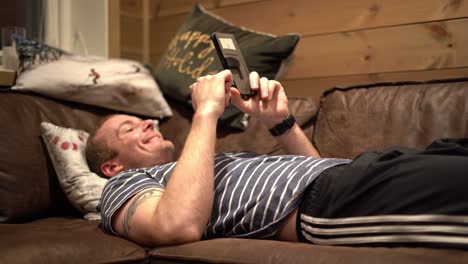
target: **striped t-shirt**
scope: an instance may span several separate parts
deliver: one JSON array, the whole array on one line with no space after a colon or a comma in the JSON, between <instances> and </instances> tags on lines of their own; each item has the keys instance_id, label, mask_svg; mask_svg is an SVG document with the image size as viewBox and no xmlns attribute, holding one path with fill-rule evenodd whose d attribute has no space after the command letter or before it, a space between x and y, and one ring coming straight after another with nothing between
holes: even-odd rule
<instances>
[{"instance_id":1,"label":"striped t-shirt","mask_svg":"<svg viewBox=\"0 0 468 264\"><path fill-rule=\"evenodd\" d=\"M204 239L223 237L271 238L277 232L281 220L298 206L302 194L309 184L325 169L351 161L346 159L318 158L291 155L281 156L269 156L243 152L241 153L223 153L215 155L214 193L215 191L212 213L204 233ZM103 226L108 230L116 234L111 225L112 216L126 201L140 191L150 187L166 188L165 187L177 162L146 168L134 169L123 172L113 177L107 182L101 197L101 211Z\"/></svg>"}]
</instances>

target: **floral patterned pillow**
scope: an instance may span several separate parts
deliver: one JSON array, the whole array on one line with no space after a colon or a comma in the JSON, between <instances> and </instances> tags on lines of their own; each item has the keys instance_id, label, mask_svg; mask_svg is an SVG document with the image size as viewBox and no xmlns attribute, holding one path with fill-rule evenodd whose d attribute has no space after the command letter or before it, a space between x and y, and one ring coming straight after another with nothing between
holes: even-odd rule
<instances>
[{"instance_id":1,"label":"floral patterned pillow","mask_svg":"<svg viewBox=\"0 0 468 264\"><path fill-rule=\"evenodd\" d=\"M17 50L20 63L16 83L11 90L30 91L60 99L98 106L114 110L140 115L158 118L171 116L172 112L157 84L148 69L136 61L119 59L107 59L99 57L83 56L74 55L38 42L29 40L19 40L17 44Z\"/></svg>"},{"instance_id":2,"label":"floral patterned pillow","mask_svg":"<svg viewBox=\"0 0 468 264\"><path fill-rule=\"evenodd\" d=\"M86 161L85 152L86 143L89 135L87 132L70 128L64 128L45 122L41 123L42 136L45 142L51 159L61 186L65 194L74 207L84 214L84 218L90 220L96 220L100 219L100 215L97 209L103 188L107 180L90 171Z\"/></svg>"}]
</instances>

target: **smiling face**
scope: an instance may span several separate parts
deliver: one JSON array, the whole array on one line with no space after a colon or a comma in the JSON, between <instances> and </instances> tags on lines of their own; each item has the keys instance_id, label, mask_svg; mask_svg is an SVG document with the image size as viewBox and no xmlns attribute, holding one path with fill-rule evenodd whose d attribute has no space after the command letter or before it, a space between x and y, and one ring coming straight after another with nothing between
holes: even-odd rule
<instances>
[{"instance_id":1,"label":"smiling face","mask_svg":"<svg viewBox=\"0 0 468 264\"><path fill-rule=\"evenodd\" d=\"M124 115L115 115L107 119L98 130L94 138L95 141L105 140L110 148L117 152L117 156L111 160L105 162L101 165L101 169L106 176L112 176L125 169L146 167L173 162L174 146L172 142L165 140L160 132L154 129L154 120L143 120L134 116Z\"/></svg>"}]
</instances>

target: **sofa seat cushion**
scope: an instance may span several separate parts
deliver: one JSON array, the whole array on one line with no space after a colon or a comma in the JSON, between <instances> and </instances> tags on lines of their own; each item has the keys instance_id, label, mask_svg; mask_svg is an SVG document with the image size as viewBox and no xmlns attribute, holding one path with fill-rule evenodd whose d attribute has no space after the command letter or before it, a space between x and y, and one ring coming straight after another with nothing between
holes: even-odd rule
<instances>
[{"instance_id":1,"label":"sofa seat cushion","mask_svg":"<svg viewBox=\"0 0 468 264\"><path fill-rule=\"evenodd\" d=\"M351 247L323 246L300 243L294 243L278 241L224 238L197 242L178 246L156 248L148 252L152 263L263 263L325 263L329 264L338 263L422 263L466 263L468 260L468 252L460 250L444 250L417 248Z\"/></svg>"},{"instance_id":2,"label":"sofa seat cushion","mask_svg":"<svg viewBox=\"0 0 468 264\"><path fill-rule=\"evenodd\" d=\"M453 137L468 137L468 79L452 80L412 83L395 83L379 84L346 88L336 88L328 91L321 97L320 108L314 130L314 136L313 141L323 157L331 157L354 158L363 151L379 151L392 146L425 147L436 138Z\"/></svg>"},{"instance_id":3,"label":"sofa seat cushion","mask_svg":"<svg viewBox=\"0 0 468 264\"><path fill-rule=\"evenodd\" d=\"M88 221L80 219L64 218L48 218L25 224L0 224L0 263L100 263L125 262L146 263L147 259L147 254L143 248L131 242L105 233L98 226L100 221Z\"/></svg>"}]
</instances>

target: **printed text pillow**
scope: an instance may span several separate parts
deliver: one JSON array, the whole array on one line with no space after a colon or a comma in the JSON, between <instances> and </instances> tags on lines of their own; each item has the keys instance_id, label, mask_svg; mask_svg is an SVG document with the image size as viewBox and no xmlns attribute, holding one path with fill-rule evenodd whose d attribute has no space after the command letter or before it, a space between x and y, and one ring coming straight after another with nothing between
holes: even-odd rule
<instances>
[{"instance_id":1,"label":"printed text pillow","mask_svg":"<svg viewBox=\"0 0 468 264\"><path fill-rule=\"evenodd\" d=\"M220 32L233 34L246 61L249 71L256 71L262 76L272 79L276 79L277 74L284 60L290 56L299 40L299 35L295 34L280 36L257 32L236 26L220 18L204 9L201 5L197 4L170 43L155 71L155 77L165 95L190 105L190 96L189 85L195 82L198 77L219 72L223 69L220 62L210 37L213 32ZM220 124L240 129L245 129L246 119L242 113L234 107L230 105L220 119Z\"/></svg>"}]
</instances>

